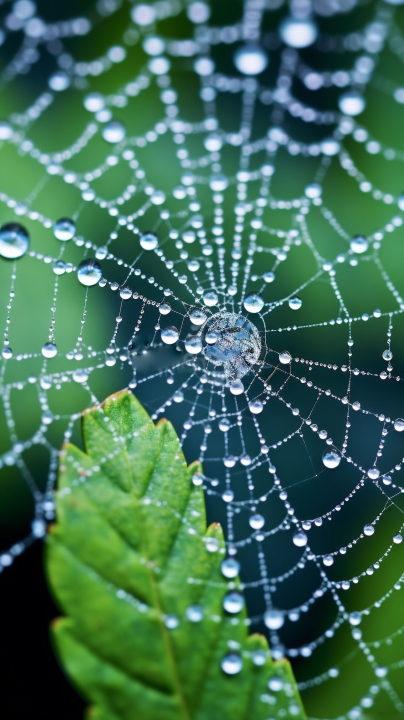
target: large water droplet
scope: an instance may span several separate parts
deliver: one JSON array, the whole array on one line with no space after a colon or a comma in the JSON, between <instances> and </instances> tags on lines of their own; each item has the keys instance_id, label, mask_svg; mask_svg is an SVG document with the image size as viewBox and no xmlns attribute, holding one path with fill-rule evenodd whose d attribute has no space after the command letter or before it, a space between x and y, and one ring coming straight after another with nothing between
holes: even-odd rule
<instances>
[{"instance_id":1,"label":"large water droplet","mask_svg":"<svg viewBox=\"0 0 404 720\"><path fill-rule=\"evenodd\" d=\"M276 630L281 628L284 624L284 613L281 611L273 608L266 611L264 615L264 625L271 630Z\"/></svg>"},{"instance_id":2,"label":"large water droplet","mask_svg":"<svg viewBox=\"0 0 404 720\"><path fill-rule=\"evenodd\" d=\"M66 241L71 240L74 236L76 231L76 227L74 222L70 219L66 218L62 218L55 222L53 231L56 238L61 241Z\"/></svg>"},{"instance_id":3,"label":"large water droplet","mask_svg":"<svg viewBox=\"0 0 404 720\"><path fill-rule=\"evenodd\" d=\"M228 180L226 176L220 174L218 175L214 175L210 177L209 184L210 188L215 192L221 192L227 188L228 184Z\"/></svg>"},{"instance_id":4,"label":"large water droplet","mask_svg":"<svg viewBox=\"0 0 404 720\"><path fill-rule=\"evenodd\" d=\"M3 225L0 229L0 256L7 259L16 259L22 257L28 250L30 242L29 235L26 229L22 226L16 223L10 223Z\"/></svg>"},{"instance_id":5,"label":"large water droplet","mask_svg":"<svg viewBox=\"0 0 404 720\"><path fill-rule=\"evenodd\" d=\"M267 68L269 61L267 53L260 47L253 44L247 44L237 50L234 55L234 63L237 69L240 72L246 75L256 75L262 73Z\"/></svg>"},{"instance_id":6,"label":"large water droplet","mask_svg":"<svg viewBox=\"0 0 404 720\"><path fill-rule=\"evenodd\" d=\"M288 303L289 307L293 310L297 310L301 308L302 304L302 300L298 297L294 296L289 299Z\"/></svg>"},{"instance_id":7,"label":"large water droplet","mask_svg":"<svg viewBox=\"0 0 404 720\"><path fill-rule=\"evenodd\" d=\"M236 653L229 653L222 659L221 663L221 667L224 673L228 675L234 675L240 672L243 666L243 662L240 656Z\"/></svg>"},{"instance_id":8,"label":"large water droplet","mask_svg":"<svg viewBox=\"0 0 404 720\"><path fill-rule=\"evenodd\" d=\"M362 616L360 612L354 611L349 614L349 623L354 626L356 626L360 624L362 619Z\"/></svg>"},{"instance_id":9,"label":"large water droplet","mask_svg":"<svg viewBox=\"0 0 404 720\"><path fill-rule=\"evenodd\" d=\"M323 463L327 468L332 469L337 468L341 461L341 455L337 449L333 447L330 447L325 450L322 456Z\"/></svg>"},{"instance_id":10,"label":"large water droplet","mask_svg":"<svg viewBox=\"0 0 404 720\"><path fill-rule=\"evenodd\" d=\"M159 307L159 311L161 315L166 315L170 313L171 309L171 307L169 303L163 302Z\"/></svg>"},{"instance_id":11,"label":"large water droplet","mask_svg":"<svg viewBox=\"0 0 404 720\"><path fill-rule=\"evenodd\" d=\"M149 250L148 251L156 249L158 245L158 238L153 232L148 232L141 235L139 239L141 247L145 250Z\"/></svg>"},{"instance_id":12,"label":"large water droplet","mask_svg":"<svg viewBox=\"0 0 404 720\"><path fill-rule=\"evenodd\" d=\"M256 414L260 414L263 410L263 402L258 399L256 399L249 402L249 409L251 413Z\"/></svg>"},{"instance_id":13,"label":"large water droplet","mask_svg":"<svg viewBox=\"0 0 404 720\"><path fill-rule=\"evenodd\" d=\"M42 354L45 358L52 358L56 356L57 354L57 345L51 342L46 342L43 346L41 350Z\"/></svg>"},{"instance_id":14,"label":"large water droplet","mask_svg":"<svg viewBox=\"0 0 404 720\"><path fill-rule=\"evenodd\" d=\"M393 354L391 350L389 349L387 349L383 351L382 356L385 361L388 361L392 360L393 356Z\"/></svg>"},{"instance_id":15,"label":"large water droplet","mask_svg":"<svg viewBox=\"0 0 404 720\"><path fill-rule=\"evenodd\" d=\"M205 305L209 307L217 305L218 301L218 296L216 292L212 290L209 290L204 292L203 297L203 301Z\"/></svg>"},{"instance_id":16,"label":"large water droplet","mask_svg":"<svg viewBox=\"0 0 404 720\"><path fill-rule=\"evenodd\" d=\"M185 340L185 348L188 353L193 354L199 354L202 350L202 342L200 337L197 335L188 334Z\"/></svg>"},{"instance_id":17,"label":"large water droplet","mask_svg":"<svg viewBox=\"0 0 404 720\"><path fill-rule=\"evenodd\" d=\"M231 614L235 614L239 612L243 609L245 602L243 595L237 592L231 592L226 594L223 600L223 607L226 611Z\"/></svg>"},{"instance_id":18,"label":"large water droplet","mask_svg":"<svg viewBox=\"0 0 404 720\"><path fill-rule=\"evenodd\" d=\"M190 311L189 315L191 322L195 325L199 326L203 324L206 320L207 319L207 315L201 310L197 308L194 308Z\"/></svg>"},{"instance_id":19,"label":"large water droplet","mask_svg":"<svg viewBox=\"0 0 404 720\"><path fill-rule=\"evenodd\" d=\"M279 354L279 360L281 364L290 364L292 359L292 358L291 354L287 351L284 351Z\"/></svg>"},{"instance_id":20,"label":"large water droplet","mask_svg":"<svg viewBox=\"0 0 404 720\"><path fill-rule=\"evenodd\" d=\"M350 247L353 252L357 254L361 254L367 251L369 245L367 240L364 236L360 235L356 235L350 242Z\"/></svg>"},{"instance_id":21,"label":"large water droplet","mask_svg":"<svg viewBox=\"0 0 404 720\"><path fill-rule=\"evenodd\" d=\"M102 272L100 264L95 260L91 259L87 259L82 261L78 267L77 276L81 284L88 286L92 286L98 283L102 276Z\"/></svg>"},{"instance_id":22,"label":"large water droplet","mask_svg":"<svg viewBox=\"0 0 404 720\"><path fill-rule=\"evenodd\" d=\"M103 138L109 143L114 144L121 142L125 138L126 132L125 128L120 122L116 121L111 121L103 128L102 133Z\"/></svg>"},{"instance_id":23,"label":"large water droplet","mask_svg":"<svg viewBox=\"0 0 404 720\"><path fill-rule=\"evenodd\" d=\"M90 112L98 112L104 108L105 104L105 99L103 95L97 92L92 92L85 96L84 101L84 107Z\"/></svg>"},{"instance_id":24,"label":"large water droplet","mask_svg":"<svg viewBox=\"0 0 404 720\"><path fill-rule=\"evenodd\" d=\"M365 100L361 94L353 90L348 91L341 95L338 102L339 107L342 113L346 115L353 116L359 115L363 111L365 107Z\"/></svg>"},{"instance_id":25,"label":"large water droplet","mask_svg":"<svg viewBox=\"0 0 404 720\"><path fill-rule=\"evenodd\" d=\"M313 44L317 38L318 32L316 24L312 21L308 19L304 19L286 18L281 24L279 30L280 36L284 43L290 47L297 48L304 48Z\"/></svg>"},{"instance_id":26,"label":"large water droplet","mask_svg":"<svg viewBox=\"0 0 404 720\"><path fill-rule=\"evenodd\" d=\"M276 675L273 675L268 682L268 688L273 692L278 692L282 690L283 686L283 682L282 678Z\"/></svg>"},{"instance_id":27,"label":"large water droplet","mask_svg":"<svg viewBox=\"0 0 404 720\"><path fill-rule=\"evenodd\" d=\"M256 513L249 518L249 524L254 530L258 530L263 528L265 523L265 518L260 514Z\"/></svg>"},{"instance_id":28,"label":"large water droplet","mask_svg":"<svg viewBox=\"0 0 404 720\"><path fill-rule=\"evenodd\" d=\"M161 330L161 338L164 343L169 345L174 344L178 341L179 333L178 329L174 326L169 326Z\"/></svg>"},{"instance_id":29,"label":"large water droplet","mask_svg":"<svg viewBox=\"0 0 404 720\"><path fill-rule=\"evenodd\" d=\"M251 293L246 296L243 303L244 307L248 312L253 313L259 313L264 306L264 302L261 296L255 293Z\"/></svg>"},{"instance_id":30,"label":"large water droplet","mask_svg":"<svg viewBox=\"0 0 404 720\"><path fill-rule=\"evenodd\" d=\"M238 574L240 570L240 563L234 558L229 557L222 561L221 566L221 571L224 576L229 579L235 578Z\"/></svg>"},{"instance_id":31,"label":"large water droplet","mask_svg":"<svg viewBox=\"0 0 404 720\"><path fill-rule=\"evenodd\" d=\"M7 140L11 138L13 134L13 130L11 124L6 121L0 121L0 141Z\"/></svg>"},{"instance_id":32,"label":"large water droplet","mask_svg":"<svg viewBox=\"0 0 404 720\"><path fill-rule=\"evenodd\" d=\"M300 531L299 531L294 534L292 539L295 546L299 547L303 547L306 546L308 540L307 536L304 532Z\"/></svg>"},{"instance_id":33,"label":"large water droplet","mask_svg":"<svg viewBox=\"0 0 404 720\"><path fill-rule=\"evenodd\" d=\"M365 524L363 531L365 535L369 537L373 535L375 531L374 525L368 524L366 526Z\"/></svg>"},{"instance_id":34,"label":"large water droplet","mask_svg":"<svg viewBox=\"0 0 404 720\"><path fill-rule=\"evenodd\" d=\"M403 432L404 430L404 420L400 418L397 418L394 422L394 429L398 432Z\"/></svg>"},{"instance_id":35,"label":"large water droplet","mask_svg":"<svg viewBox=\"0 0 404 720\"><path fill-rule=\"evenodd\" d=\"M231 394L235 395L239 395L243 393L244 391L244 386L241 380L237 380L233 382L232 382L229 387Z\"/></svg>"}]
</instances>

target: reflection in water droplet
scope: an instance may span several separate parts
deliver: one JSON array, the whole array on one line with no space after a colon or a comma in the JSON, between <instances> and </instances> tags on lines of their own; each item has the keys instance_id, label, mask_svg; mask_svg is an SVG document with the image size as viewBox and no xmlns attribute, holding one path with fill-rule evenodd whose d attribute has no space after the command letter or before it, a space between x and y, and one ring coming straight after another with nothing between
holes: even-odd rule
<instances>
[{"instance_id":1,"label":"reflection in water droplet","mask_svg":"<svg viewBox=\"0 0 404 720\"><path fill-rule=\"evenodd\" d=\"M293 310L297 310L301 308L302 304L302 300L298 297L294 296L289 299L288 303L289 307Z\"/></svg>"},{"instance_id":2,"label":"reflection in water droplet","mask_svg":"<svg viewBox=\"0 0 404 720\"><path fill-rule=\"evenodd\" d=\"M365 252L368 248L369 244L367 240L364 236L360 235L356 235L350 242L350 247L353 252L357 254L361 254Z\"/></svg>"},{"instance_id":3,"label":"reflection in water droplet","mask_svg":"<svg viewBox=\"0 0 404 720\"><path fill-rule=\"evenodd\" d=\"M255 293L249 293L244 300L243 305L247 312L253 313L257 313L261 311L264 306L264 302L261 296Z\"/></svg>"},{"instance_id":4,"label":"reflection in water droplet","mask_svg":"<svg viewBox=\"0 0 404 720\"><path fill-rule=\"evenodd\" d=\"M9 223L4 225L0 229L0 256L7 259L16 259L22 257L27 251L29 247L30 241L29 235L26 229L22 226L16 223Z\"/></svg>"},{"instance_id":5,"label":"reflection in water droplet","mask_svg":"<svg viewBox=\"0 0 404 720\"><path fill-rule=\"evenodd\" d=\"M178 329L174 326L169 326L161 330L161 338L164 343L170 345L176 343L179 337L179 333Z\"/></svg>"},{"instance_id":6,"label":"reflection in water droplet","mask_svg":"<svg viewBox=\"0 0 404 720\"><path fill-rule=\"evenodd\" d=\"M115 121L111 121L103 128L102 133L103 138L109 143L114 144L122 141L125 137L126 131L123 125L119 122Z\"/></svg>"},{"instance_id":7,"label":"reflection in water droplet","mask_svg":"<svg viewBox=\"0 0 404 720\"><path fill-rule=\"evenodd\" d=\"M74 222L70 219L66 218L60 218L54 225L54 230L53 228L54 236L59 240L65 242L71 240L74 236L76 231L76 227Z\"/></svg>"},{"instance_id":8,"label":"reflection in water droplet","mask_svg":"<svg viewBox=\"0 0 404 720\"><path fill-rule=\"evenodd\" d=\"M337 449L332 446L324 451L322 458L323 463L327 468L332 469L337 468L341 461L341 455Z\"/></svg>"},{"instance_id":9,"label":"reflection in water droplet","mask_svg":"<svg viewBox=\"0 0 404 720\"><path fill-rule=\"evenodd\" d=\"M223 658L221 663L221 667L224 673L230 675L234 675L240 672L243 666L243 662L240 656L236 653L229 653Z\"/></svg>"},{"instance_id":10,"label":"reflection in water droplet","mask_svg":"<svg viewBox=\"0 0 404 720\"><path fill-rule=\"evenodd\" d=\"M57 345L51 342L46 342L43 346L41 351L43 356L46 358L52 358L56 356L57 354Z\"/></svg>"},{"instance_id":11,"label":"reflection in water droplet","mask_svg":"<svg viewBox=\"0 0 404 720\"><path fill-rule=\"evenodd\" d=\"M155 234L151 232L141 234L139 240L140 244L143 249L148 251L156 249L158 245L158 239Z\"/></svg>"},{"instance_id":12,"label":"reflection in water droplet","mask_svg":"<svg viewBox=\"0 0 404 720\"><path fill-rule=\"evenodd\" d=\"M240 568L240 563L236 559L229 557L222 561L221 565L221 569L222 573L226 578L230 579L234 578L238 575Z\"/></svg>"},{"instance_id":13,"label":"reflection in water droplet","mask_svg":"<svg viewBox=\"0 0 404 720\"><path fill-rule=\"evenodd\" d=\"M78 268L77 272L77 276L81 284L88 286L92 286L98 283L102 276L102 272L100 264L96 260L90 259L86 259L81 262Z\"/></svg>"}]
</instances>

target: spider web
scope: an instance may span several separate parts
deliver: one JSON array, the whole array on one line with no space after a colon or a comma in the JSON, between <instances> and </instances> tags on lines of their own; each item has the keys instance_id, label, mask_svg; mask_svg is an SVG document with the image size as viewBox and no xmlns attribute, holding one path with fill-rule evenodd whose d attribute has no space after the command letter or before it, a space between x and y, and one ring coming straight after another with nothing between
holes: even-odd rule
<instances>
[{"instance_id":1,"label":"spider web","mask_svg":"<svg viewBox=\"0 0 404 720\"><path fill-rule=\"evenodd\" d=\"M229 558L238 560L252 627L269 635L273 657L290 657L310 716L358 719L368 708L402 714L403 627L400 605L403 511L402 381L395 361L403 349L402 249L404 200L400 196L402 123L404 42L399 25L400 11L387 3L360 5L351 2L292 3L289 9L276 0L251 0L224 8L169 0L141 6L101 0L83 17L53 21L36 13L34 3L24 0L3 4L3 121L0 125L2 167L1 222L20 224L30 232L31 244L24 257L0 262L4 347L0 368L3 421L0 477L4 487L15 487L31 523L30 532L2 551L0 568L6 568L33 542L44 535L54 515L53 491L61 440L80 442L80 412L121 387L131 388L155 420L167 416L174 424L188 460L201 459L205 474L194 479L205 487L209 517L224 524ZM312 48L297 49L278 28L288 14L309 24L311 11L322 29ZM243 342L219 335L210 346L205 335L220 315L231 329L237 316L249 321ZM269 57L269 67L257 75L237 70L236 48L253 47L253 61ZM80 262L98 261L103 276L94 287L83 287L76 275ZM353 87L353 104L367 100L366 126L340 98ZM233 378L225 361L213 364L206 348L234 352ZM66 243L56 238L59 218L71 218L75 236ZM206 314L201 326L191 321L195 308ZM245 369L246 354L254 341L253 360ZM174 343L163 342L167 326ZM49 342L58 350L49 358Z\"/></svg>"}]
</instances>

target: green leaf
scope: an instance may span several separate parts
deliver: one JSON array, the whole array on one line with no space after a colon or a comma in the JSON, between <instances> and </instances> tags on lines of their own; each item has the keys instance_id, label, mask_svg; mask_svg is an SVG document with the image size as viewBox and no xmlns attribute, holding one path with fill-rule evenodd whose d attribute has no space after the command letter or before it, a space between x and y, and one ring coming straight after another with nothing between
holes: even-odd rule
<instances>
[{"instance_id":1,"label":"green leaf","mask_svg":"<svg viewBox=\"0 0 404 720\"><path fill-rule=\"evenodd\" d=\"M202 470L197 462L187 467L174 428L165 420L155 426L137 400L127 391L109 397L104 405L83 413L83 432L86 454L71 444L62 448L57 499L57 523L51 530L46 547L46 566L53 593L67 617L55 621L52 630L57 653L72 682L92 705L91 716L100 720L265 720L269 717L305 719L305 715L288 661L272 662L265 637L258 635L247 636L248 622L245 609L231 615L223 609L223 598L239 586L238 578L226 579L220 569L226 553L222 530L218 523L206 528L203 489L192 482L193 475ZM229 655L243 666L237 674L227 675L222 668L223 659ZM198 612L203 612L203 619L195 621Z\"/></svg>"}]
</instances>

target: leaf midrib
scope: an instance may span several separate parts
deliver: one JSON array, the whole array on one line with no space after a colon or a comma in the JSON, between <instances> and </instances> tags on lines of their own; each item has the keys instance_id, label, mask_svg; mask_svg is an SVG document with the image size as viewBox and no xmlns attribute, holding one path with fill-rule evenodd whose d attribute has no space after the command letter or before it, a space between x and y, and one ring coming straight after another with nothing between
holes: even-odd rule
<instances>
[{"instance_id":1,"label":"leaf midrib","mask_svg":"<svg viewBox=\"0 0 404 720\"><path fill-rule=\"evenodd\" d=\"M155 606L158 611L158 621L160 626L163 643L166 649L168 659L172 672L174 684L174 691L178 698L184 720L192 720L190 712L184 695L171 641L168 630L163 620L164 612L160 600L158 586L149 562L147 562L146 567ZM124 458L126 463L132 487L131 494L134 495L133 489L135 484L132 469L127 450L125 445L123 449ZM139 506L137 505L140 528L140 543L143 555L149 560L148 553L144 551L144 545L142 540L145 535L143 531L143 521ZM144 494L146 493L155 470L156 464L156 459L161 451L161 445L155 456L153 466L148 479Z\"/></svg>"}]
</instances>

